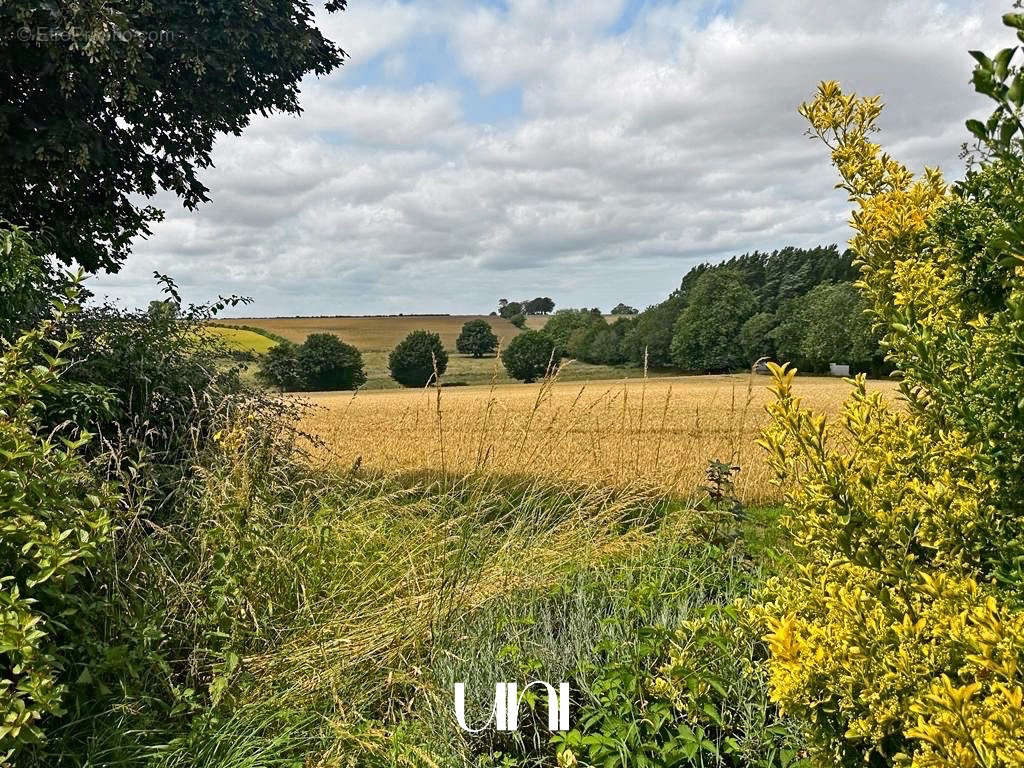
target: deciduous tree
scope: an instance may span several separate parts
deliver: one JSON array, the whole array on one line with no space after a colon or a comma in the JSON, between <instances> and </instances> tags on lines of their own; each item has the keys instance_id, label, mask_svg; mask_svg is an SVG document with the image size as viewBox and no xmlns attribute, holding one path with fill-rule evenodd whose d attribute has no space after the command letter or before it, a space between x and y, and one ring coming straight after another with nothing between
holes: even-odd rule
<instances>
[{"instance_id":1,"label":"deciduous tree","mask_svg":"<svg viewBox=\"0 0 1024 768\"><path fill-rule=\"evenodd\" d=\"M266 385L277 389L282 392L291 391L299 391L305 389L306 379L299 357L299 346L293 342L285 341L270 347L265 354L260 357L257 373L257 378Z\"/></svg>"},{"instance_id":2,"label":"deciduous tree","mask_svg":"<svg viewBox=\"0 0 1024 768\"><path fill-rule=\"evenodd\" d=\"M739 340L739 332L743 325L757 310L757 300L754 293L737 272L726 270L710 270L698 279L689 295L687 305L676 321L671 349L673 363L685 371L720 372L746 366Z\"/></svg>"},{"instance_id":3,"label":"deciduous tree","mask_svg":"<svg viewBox=\"0 0 1024 768\"><path fill-rule=\"evenodd\" d=\"M448 357L438 334L424 330L417 330L412 332L392 350L389 356L389 366L391 377L403 387L423 387L444 373L447 367Z\"/></svg>"},{"instance_id":4,"label":"deciduous tree","mask_svg":"<svg viewBox=\"0 0 1024 768\"><path fill-rule=\"evenodd\" d=\"M477 319L469 321L464 324L456 341L456 347L459 353L472 355L475 359L494 352L498 344L498 339L487 320Z\"/></svg>"},{"instance_id":5,"label":"deciduous tree","mask_svg":"<svg viewBox=\"0 0 1024 768\"><path fill-rule=\"evenodd\" d=\"M308 335L298 351L298 360L304 380L304 388L311 390L354 390L366 382L361 353L353 346L344 342L332 333L317 333Z\"/></svg>"},{"instance_id":6,"label":"deciduous tree","mask_svg":"<svg viewBox=\"0 0 1024 768\"><path fill-rule=\"evenodd\" d=\"M546 334L538 331L526 331L513 339L501 352L501 359L510 377L529 383L537 380L553 369L557 367L560 356L554 344Z\"/></svg>"},{"instance_id":7,"label":"deciduous tree","mask_svg":"<svg viewBox=\"0 0 1024 768\"><path fill-rule=\"evenodd\" d=\"M128 254L133 237L146 234L163 213L142 201L166 189L191 210L209 198L198 173L211 164L211 152L217 135L241 133L253 114L299 113L298 86L306 74L325 75L342 64L344 53L316 29L313 7L305 0L224 0L215 4L170 0L113 3L103 0L62 3L9 0L0 5L0 74L0 179L0 213L12 223L27 227L64 263L77 262L88 271L117 270ZM328 0L327 11L344 9L345 0Z\"/></svg>"}]
</instances>

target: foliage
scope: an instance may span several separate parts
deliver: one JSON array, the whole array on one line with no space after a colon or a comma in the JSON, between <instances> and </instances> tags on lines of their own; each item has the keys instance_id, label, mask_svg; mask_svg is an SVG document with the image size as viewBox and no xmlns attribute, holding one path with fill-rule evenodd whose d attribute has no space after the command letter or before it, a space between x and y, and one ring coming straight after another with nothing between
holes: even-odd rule
<instances>
[{"instance_id":1,"label":"foliage","mask_svg":"<svg viewBox=\"0 0 1024 768\"><path fill-rule=\"evenodd\" d=\"M524 315L530 315L547 314L553 311L556 303L548 297L534 297L536 298L520 301L510 301L503 298L498 301L498 316L511 320L517 316Z\"/></svg>"},{"instance_id":2,"label":"foliage","mask_svg":"<svg viewBox=\"0 0 1024 768\"><path fill-rule=\"evenodd\" d=\"M286 340L275 345L260 357L257 377L263 384L276 388L281 392L292 391L299 391L305 389L307 380L306 373L300 361L300 346Z\"/></svg>"},{"instance_id":3,"label":"foliage","mask_svg":"<svg viewBox=\"0 0 1024 768\"><path fill-rule=\"evenodd\" d=\"M809 367L802 356L802 342L807 329L801 311L800 299L794 299L785 303L778 313L776 325L769 332L769 337L775 352L771 356L778 360L784 361L805 371Z\"/></svg>"},{"instance_id":4,"label":"foliage","mask_svg":"<svg viewBox=\"0 0 1024 768\"><path fill-rule=\"evenodd\" d=\"M787 301L780 311L782 319L771 333L777 347L775 355L779 360L792 363L804 370L819 372L827 371L831 362L850 364L855 371L879 370L883 368L880 350L880 339L874 329L867 302L851 283L822 283L800 298Z\"/></svg>"},{"instance_id":5,"label":"foliage","mask_svg":"<svg viewBox=\"0 0 1024 768\"><path fill-rule=\"evenodd\" d=\"M584 339L588 332L596 332L608 326L601 314L584 308L579 310L571 309L564 309L558 311L548 319L543 328L543 332L553 343L560 355L578 357L585 346Z\"/></svg>"},{"instance_id":6,"label":"foliage","mask_svg":"<svg viewBox=\"0 0 1024 768\"><path fill-rule=\"evenodd\" d=\"M711 602L698 608L672 632L653 623L627 631L610 627L583 674L588 695L575 716L576 727L554 739L561 765L605 766L615 768L638 766L690 766L752 768L797 768L807 763L800 759L797 736L781 720L779 711L768 701L763 671L758 663L765 650L752 623L741 618L743 603L721 604ZM714 573L722 566L706 563Z\"/></svg>"},{"instance_id":7,"label":"foliage","mask_svg":"<svg viewBox=\"0 0 1024 768\"><path fill-rule=\"evenodd\" d=\"M854 280L856 272L852 265L852 252L840 253L835 246L804 249L789 247L771 252L756 251L731 258L715 265L701 264L690 270L684 277L679 288L660 304L648 308L639 314L624 343L624 352L632 364L641 365L646 358L652 369L673 366L671 347L681 313L690 304L693 289L704 275L719 272L730 272L739 276L756 298L758 320L748 328L740 345L744 360L737 367L744 368L763 355L770 356L774 346L770 333L774 328L767 328L769 316L778 325L786 322L790 315L789 311L782 311L783 305L790 301L795 302L790 306L799 306L798 299L818 284L830 281L841 282ZM755 355L749 353L765 349L770 349ZM699 308L694 308L694 315L699 314Z\"/></svg>"},{"instance_id":8,"label":"foliage","mask_svg":"<svg viewBox=\"0 0 1024 768\"><path fill-rule=\"evenodd\" d=\"M746 320L739 330L738 339L739 346L744 359L752 364L762 357L772 358L776 356L776 347L774 339L774 332L779 324L776 313L772 312L759 312Z\"/></svg>"},{"instance_id":9,"label":"foliage","mask_svg":"<svg viewBox=\"0 0 1024 768\"><path fill-rule=\"evenodd\" d=\"M742 351L738 343L739 332L745 322L757 311L757 300L755 294L743 281L739 273L726 270L710 270L697 279L689 296L687 305L677 319L671 346L672 362L682 370L704 372L722 372L745 366L750 362L742 360Z\"/></svg>"},{"instance_id":10,"label":"foliage","mask_svg":"<svg viewBox=\"0 0 1024 768\"><path fill-rule=\"evenodd\" d=\"M156 312L127 310L108 304L85 309L63 320L76 334L73 363L44 397L44 420L51 428L69 422L79 429L98 436L86 446L86 452L122 469L134 466L132 492L141 496L154 495L154 507L166 503L178 487L182 472L191 471L181 463L212 436L213 419L225 398L243 394L238 368L229 349L205 330L210 320L222 309L248 301L238 297L222 297L212 304L183 306L172 279L158 276L173 311Z\"/></svg>"},{"instance_id":11,"label":"foliage","mask_svg":"<svg viewBox=\"0 0 1024 768\"><path fill-rule=\"evenodd\" d=\"M564 347L564 354L569 357L597 365L616 365L626 362L628 358L627 337L633 325L633 318L619 317L614 324L609 325L603 316L593 311L584 309L577 312L570 310L556 316L559 321L552 324L554 317L544 328L545 333L551 332L557 337L564 336L565 332L571 329Z\"/></svg>"},{"instance_id":12,"label":"foliage","mask_svg":"<svg viewBox=\"0 0 1024 768\"><path fill-rule=\"evenodd\" d=\"M489 323L481 318L465 322L456 343L457 351L462 354L470 354L475 358L479 358L494 352L498 344L498 340Z\"/></svg>"},{"instance_id":13,"label":"foliage","mask_svg":"<svg viewBox=\"0 0 1024 768\"><path fill-rule=\"evenodd\" d=\"M421 330L417 330L412 332L392 350L389 356L389 368L392 378L404 387L423 387L440 377L447 368L448 356L437 333Z\"/></svg>"},{"instance_id":14,"label":"foliage","mask_svg":"<svg viewBox=\"0 0 1024 768\"><path fill-rule=\"evenodd\" d=\"M174 321L178 314L179 308L177 303L171 297L163 300L151 300L148 305L147 312L150 316L165 324Z\"/></svg>"},{"instance_id":15,"label":"foliage","mask_svg":"<svg viewBox=\"0 0 1024 768\"><path fill-rule=\"evenodd\" d=\"M59 434L43 436L38 416L42 389L51 386L69 361L67 355L75 341L74 332L57 341L56 326L63 317L59 315L20 337L0 354L0 564L0 692L0 763L44 738L43 718L63 715L69 668L76 660L73 655L79 650L74 633L67 631L89 604L81 585L111 532L111 507L116 503L111 487L93 478L79 450L91 437L85 432L73 439L62 439Z\"/></svg>"},{"instance_id":16,"label":"foliage","mask_svg":"<svg viewBox=\"0 0 1024 768\"><path fill-rule=\"evenodd\" d=\"M605 365L616 365L626 362L627 358L624 341L632 326L631 319L621 318L614 323L605 327L596 324L589 330L582 340L579 351L579 358L590 363Z\"/></svg>"},{"instance_id":17,"label":"foliage","mask_svg":"<svg viewBox=\"0 0 1024 768\"><path fill-rule=\"evenodd\" d=\"M639 313L639 310L629 305L619 302L610 312L611 315L635 315Z\"/></svg>"},{"instance_id":18,"label":"foliage","mask_svg":"<svg viewBox=\"0 0 1024 768\"><path fill-rule=\"evenodd\" d=\"M299 365L303 375L305 387L312 390L353 390L359 388L366 380L361 353L353 346L342 342L336 335L329 333L316 333L309 335L299 348L297 356Z\"/></svg>"},{"instance_id":19,"label":"foliage","mask_svg":"<svg viewBox=\"0 0 1024 768\"><path fill-rule=\"evenodd\" d=\"M542 764L553 759L547 733L526 725L520 737L491 733L474 740L451 724L450 679L519 679L523 675L584 681L580 669L599 678L601 638L632 642L657 620L670 626L747 581L750 565L743 555L718 548L719 526L694 523L690 509L674 509L658 495L631 489L565 488L534 479L518 483L481 474L459 480L395 480L356 469L313 470L296 447L282 398L255 399L238 393L219 399L216 411L181 420L178 490L158 515L136 490L136 463L95 463L124 482L117 520L81 580L82 599L54 637L67 661L58 678L66 684L65 714L49 714L42 723L49 741L20 749L18 768L146 764L158 768L323 764L384 766L422 762L446 765ZM137 317L186 344L195 342L190 309L158 310ZM731 701L747 700L750 722L770 711L756 695L758 680L737 675L740 666L721 670ZM667 652L649 661L676 664L666 680L681 680L685 656ZM617 631L600 620L608 615L623 623Z\"/></svg>"},{"instance_id":20,"label":"foliage","mask_svg":"<svg viewBox=\"0 0 1024 768\"><path fill-rule=\"evenodd\" d=\"M508 319L525 314L523 306L521 302L513 301L510 302L506 299L500 299L498 306L498 313L500 317Z\"/></svg>"},{"instance_id":21,"label":"foliage","mask_svg":"<svg viewBox=\"0 0 1024 768\"><path fill-rule=\"evenodd\" d=\"M853 264L852 251L840 252L835 245L825 247L821 246L808 249L789 247L768 253L756 252L728 260L716 268L739 272L756 293L761 311L776 311L784 302L804 295L817 285L828 282L848 282L857 278L857 271Z\"/></svg>"},{"instance_id":22,"label":"foliage","mask_svg":"<svg viewBox=\"0 0 1024 768\"><path fill-rule=\"evenodd\" d=\"M547 314L553 311L556 303L548 297L537 297L523 302L523 311L527 314Z\"/></svg>"},{"instance_id":23,"label":"foliage","mask_svg":"<svg viewBox=\"0 0 1024 768\"><path fill-rule=\"evenodd\" d=\"M879 340L872 327L872 320L868 315L868 304L850 283L824 283L815 287L802 298L799 314L803 319L805 328L799 350L802 357L813 370L827 370L830 362L851 364L855 370L868 366L879 349Z\"/></svg>"},{"instance_id":24,"label":"foliage","mask_svg":"<svg viewBox=\"0 0 1024 768\"><path fill-rule=\"evenodd\" d=\"M852 245L862 272L860 286L884 334L883 345L900 372L906 408L889 407L858 378L840 425L830 425L804 408L792 392L793 371L774 367L777 400L763 440L786 491L789 521L804 563L791 579L776 581L762 610L770 630L772 698L805 723L817 765L908 765L918 768L1000 768L1024 763L1024 613L1021 609L1024 551L1024 399L1024 266L1017 214L1024 185L1019 146L1009 129L963 184L948 190L936 169L916 178L869 138L881 109L878 98L857 98L828 81L801 111L828 149L854 204ZM1017 78L1010 49L990 61L979 58L980 80ZM1011 13L1008 23L1024 27L1024 18ZM1015 125L1017 112L996 111Z\"/></svg>"},{"instance_id":25,"label":"foliage","mask_svg":"<svg viewBox=\"0 0 1024 768\"><path fill-rule=\"evenodd\" d=\"M53 272L47 259L41 254L39 245L30 238L24 230L15 226L6 226L0 220L0 341L13 341L21 332L36 327L46 316L50 308L50 298L61 294L62 280Z\"/></svg>"},{"instance_id":26,"label":"foliage","mask_svg":"<svg viewBox=\"0 0 1024 768\"><path fill-rule=\"evenodd\" d=\"M997 103L996 108L986 121L968 120L965 126L978 141L979 149L1013 165L1017 165L1024 154L1024 125L1021 121L1021 111L1024 106L1024 71L1021 66L1013 63L1018 47L1001 49L992 59L979 50L970 52L978 63L973 72L972 81L976 91L988 97ZM1003 24L1015 30L1019 40L1024 42L1024 13L1007 13L1002 16Z\"/></svg>"},{"instance_id":27,"label":"foliage","mask_svg":"<svg viewBox=\"0 0 1024 768\"><path fill-rule=\"evenodd\" d=\"M709 500L713 508L725 508L737 515L742 511L742 505L735 493L735 477L741 470L740 466L729 464L715 459L709 461L705 475L707 479Z\"/></svg>"},{"instance_id":28,"label":"foliage","mask_svg":"<svg viewBox=\"0 0 1024 768\"><path fill-rule=\"evenodd\" d=\"M671 344L676 322L685 304L685 296L678 292L660 304L650 307L636 316L624 341L624 350L633 365L643 365L646 359L649 366L655 368L664 368L672 365Z\"/></svg>"},{"instance_id":29,"label":"foliage","mask_svg":"<svg viewBox=\"0 0 1024 768\"><path fill-rule=\"evenodd\" d=\"M509 376L530 383L556 370L560 361L559 350L548 336L542 332L528 330L514 338L501 352L501 359Z\"/></svg>"},{"instance_id":30,"label":"foliage","mask_svg":"<svg viewBox=\"0 0 1024 768\"><path fill-rule=\"evenodd\" d=\"M31 228L45 243L45 249L66 263L77 262L89 271L116 270L129 252L132 238L148 233L150 223L161 218L161 211L135 202L162 189L172 192L190 209L207 200L207 189L199 180L198 171L209 166L211 149L218 134L239 134L254 113L299 112L298 87L305 73L326 74L342 64L344 53L320 34L314 23L313 10L307 2L263 3L241 0L219 3L215 14L203 6L179 0L125 5L89 0L70 9L30 0L11 0L0 7L0 27L9 32L0 41L0 87L6 98L0 117L0 175L0 209L14 223ZM327 10L343 9L345 0L331 0ZM46 190L45 194L24 194L29 189Z\"/></svg>"}]
</instances>

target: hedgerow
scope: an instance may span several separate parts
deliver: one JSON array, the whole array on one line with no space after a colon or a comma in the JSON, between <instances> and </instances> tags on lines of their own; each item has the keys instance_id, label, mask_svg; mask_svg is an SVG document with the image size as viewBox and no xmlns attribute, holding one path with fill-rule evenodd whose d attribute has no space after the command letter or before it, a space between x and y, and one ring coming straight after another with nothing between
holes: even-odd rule
<instances>
[{"instance_id":1,"label":"hedgerow","mask_svg":"<svg viewBox=\"0 0 1024 768\"><path fill-rule=\"evenodd\" d=\"M74 342L74 336L60 338L53 332L64 311L16 339L0 353L0 597L0 766L28 745L43 739L42 719L64 713L68 668L78 661L73 628L89 601L81 586L112 532L111 509L116 501L112 487L95 479L81 455L81 447L91 439L85 432L70 438L59 433L40 433L39 394L51 385L67 362L64 357ZM19 232L5 233L27 248Z\"/></svg>"},{"instance_id":2,"label":"hedgerow","mask_svg":"<svg viewBox=\"0 0 1024 768\"><path fill-rule=\"evenodd\" d=\"M774 366L773 422L762 436L792 512L787 522L803 561L792 577L773 579L756 614L767 623L771 698L804 723L817 765L908 765L917 768L992 768L1024 765L1024 472L1024 262L1020 221L1024 198L1019 114L1024 97L1024 74L1010 64L1015 48L990 59L979 53L975 84L1000 103L988 124L968 125L978 138L977 163L964 181L949 188L934 168L917 178L869 139L881 110L880 100L844 93L836 82L822 83L814 100L800 107L814 135L826 143L852 202L853 247L863 276L859 283L901 378L902 405L887 404L858 377L838 424L805 409L792 391L793 370ZM1024 16L1011 14L1004 20L1021 31Z\"/></svg>"}]
</instances>

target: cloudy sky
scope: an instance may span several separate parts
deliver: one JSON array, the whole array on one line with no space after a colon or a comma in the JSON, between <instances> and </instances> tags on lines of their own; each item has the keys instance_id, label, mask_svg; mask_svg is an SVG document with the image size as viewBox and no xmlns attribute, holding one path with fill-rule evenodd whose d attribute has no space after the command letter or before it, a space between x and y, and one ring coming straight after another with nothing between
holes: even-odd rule
<instances>
[{"instance_id":1,"label":"cloudy sky","mask_svg":"<svg viewBox=\"0 0 1024 768\"><path fill-rule=\"evenodd\" d=\"M490 312L499 297L552 296L560 306L612 306L620 300L641 307L664 298L692 264L756 249L846 241L847 208L822 145L808 140L796 109L821 79L836 79L858 92L884 95L881 141L893 155L917 168L926 163L958 176L964 119L989 108L970 88L970 48L990 49L1015 42L998 23L1009 2L758 0L351 0L348 12L322 17L321 27L351 55L345 67L328 78L303 84L303 115L256 120L242 136L221 139L206 177L213 201L196 212L185 211L170 197L156 199L168 215L117 275L93 278L92 290L136 306L154 297L153 269L175 276L189 300L202 301L224 292L253 296L252 315Z\"/></svg>"}]
</instances>

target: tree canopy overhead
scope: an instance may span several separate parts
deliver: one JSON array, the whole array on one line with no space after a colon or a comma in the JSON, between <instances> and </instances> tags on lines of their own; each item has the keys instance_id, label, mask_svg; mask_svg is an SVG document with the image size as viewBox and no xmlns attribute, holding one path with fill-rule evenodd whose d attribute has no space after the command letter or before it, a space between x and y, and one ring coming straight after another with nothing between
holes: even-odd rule
<instances>
[{"instance_id":1,"label":"tree canopy overhead","mask_svg":"<svg viewBox=\"0 0 1024 768\"><path fill-rule=\"evenodd\" d=\"M77 262L88 271L116 271L129 253L133 237L149 234L151 223L162 218L162 211L138 201L162 190L173 192L189 210L209 199L197 172L211 165L211 150L218 134L240 134L254 114L299 113L299 82L308 72L323 76L342 64L345 53L316 29L312 6L305 0L223 0L215 4L165 0L159 2L86 0L76 3L40 3L33 0L8 0L0 5L0 82L0 179L0 217L37 233L63 263ZM327 11L343 10L346 0L328 0Z\"/></svg>"}]
</instances>

